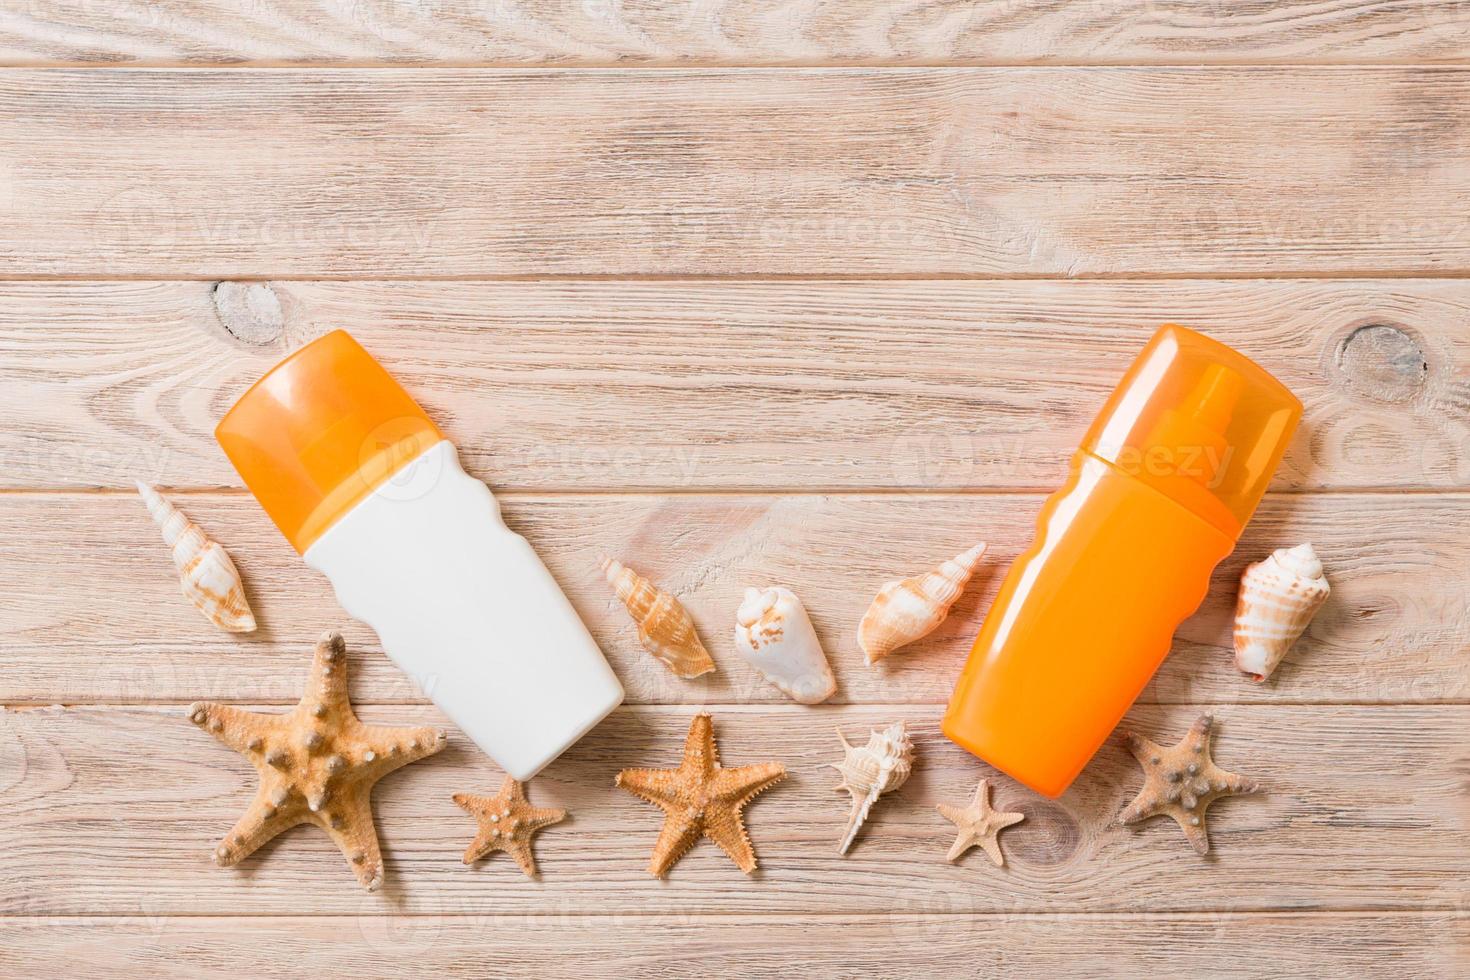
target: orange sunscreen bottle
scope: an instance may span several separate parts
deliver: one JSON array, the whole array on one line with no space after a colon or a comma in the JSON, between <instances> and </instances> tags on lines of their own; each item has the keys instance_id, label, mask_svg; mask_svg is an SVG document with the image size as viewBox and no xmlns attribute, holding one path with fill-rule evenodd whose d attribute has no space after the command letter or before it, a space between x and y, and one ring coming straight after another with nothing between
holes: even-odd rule
<instances>
[{"instance_id":1,"label":"orange sunscreen bottle","mask_svg":"<svg viewBox=\"0 0 1470 980\"><path fill-rule=\"evenodd\" d=\"M1113 730L1167 655L1175 629L1201 604L1214 566L1231 551L1268 485L1301 416L1301 403L1257 364L1218 342L1176 325L1165 325L1148 342L1086 434L1066 483L1043 503L1033 544L1013 564L982 626L941 724L947 737L1033 789L1053 798L1065 790Z\"/></svg>"}]
</instances>

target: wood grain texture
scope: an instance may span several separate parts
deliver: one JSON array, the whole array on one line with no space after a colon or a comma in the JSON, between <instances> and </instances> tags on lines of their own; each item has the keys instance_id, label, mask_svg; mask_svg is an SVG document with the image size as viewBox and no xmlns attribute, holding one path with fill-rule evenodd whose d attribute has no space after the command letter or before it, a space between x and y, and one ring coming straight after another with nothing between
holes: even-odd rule
<instances>
[{"instance_id":1,"label":"wood grain texture","mask_svg":"<svg viewBox=\"0 0 1470 980\"><path fill-rule=\"evenodd\" d=\"M0 283L0 417L0 487L130 487L139 475L165 486L240 486L211 430L245 388L291 349L329 329L345 326L396 373L456 442L469 470L499 489L1053 489L1094 414L1156 325L1170 318L1197 327L1255 357L1306 402L1305 420L1274 485L1282 489L1470 486L1470 284L1463 281L1191 282L619 282L565 283L281 282Z\"/></svg>"},{"instance_id":2,"label":"wood grain texture","mask_svg":"<svg viewBox=\"0 0 1470 980\"><path fill-rule=\"evenodd\" d=\"M1470 135L1470 69L1454 68L1159 68L608 71L521 70L9 71L0 80L0 165L8 218L0 227L0 275L188 277L655 275L666 274L1245 275L1444 274L1470 271L1470 173L1463 165Z\"/></svg>"},{"instance_id":3,"label":"wood grain texture","mask_svg":"<svg viewBox=\"0 0 1470 980\"><path fill-rule=\"evenodd\" d=\"M1030 541L1041 497L1030 495L841 495L835 496L653 495L503 496L505 520L535 545L612 661L633 703L788 704L733 649L734 614L746 587L776 584L797 590L812 616L840 684L833 703L944 703L1007 566ZM0 580L8 583L4 617L0 617L0 703L228 700L295 702L311 643L326 628L344 628L355 654L354 697L360 701L420 701L441 679L406 676L385 659L372 631L345 618L326 580L306 567L249 497L191 494L174 498L233 553L262 629L247 636L220 633L178 595L176 574L154 525L134 495L0 495ZM1470 676L1464 669L1470 637L1470 542L1461 533L1465 496L1349 494L1268 497L1235 553L1218 568L1202 609L1180 628L1172 655L1143 696L1147 702L1418 702L1470 700ZM1301 541L1312 541L1327 567L1333 595L1269 684L1254 684L1234 669L1230 631L1239 574L1247 562ZM855 643L855 627L882 582L918 572L983 538L992 546L971 588L935 633L870 670ZM596 566L602 549L627 561L677 595L691 612L720 670L693 681L681 681L641 649L632 624Z\"/></svg>"},{"instance_id":4,"label":"wood grain texture","mask_svg":"<svg viewBox=\"0 0 1470 980\"><path fill-rule=\"evenodd\" d=\"M692 707L621 708L533 782L538 805L568 808L571 819L537 838L538 882L503 860L468 869L459 859L475 825L449 800L452 793L494 787L500 774L456 732L446 750L382 781L374 795L388 878L381 895L363 894L326 836L303 828L281 837L236 870L215 869L209 855L256 790L254 770L191 726L179 707L34 709L0 714L6 781L0 792L0 914L239 914L520 913L540 915L678 913L871 914L1307 910L1463 910L1470 867L1470 830L1465 783L1470 717L1460 706L1355 707L1271 705L1222 708L1215 755L1220 764L1265 781L1265 795L1217 802L1209 811L1213 854L1201 861L1170 821L1123 829L1113 819L1142 782L1137 765L1115 737L1060 800L1046 801L997 774L938 734L938 707L712 708L724 764L781 760L791 775L745 811L761 868L748 879L715 846L698 845L659 883L645 868L660 825L659 811L612 786L622 767L667 765L677 758ZM879 804L847 858L835 850L848 807L827 764L841 758L837 727L854 736L902 717L910 723L917 751L911 780ZM933 807L942 800L965 800L983 774L997 779L995 806L1028 815L1005 833L1008 866L1001 872L978 854L954 866L944 861L954 830ZM1158 737L1177 737L1199 712L1195 706L1137 707L1126 723ZM434 723L442 717L428 707L381 706L363 710L365 721Z\"/></svg>"},{"instance_id":5,"label":"wood grain texture","mask_svg":"<svg viewBox=\"0 0 1470 980\"><path fill-rule=\"evenodd\" d=\"M375 970L395 976L421 975L629 977L709 977L713 962L748 977L837 976L966 976L983 967L986 976L1027 978L1044 975L1212 975L1240 977L1295 975L1448 976L1464 972L1467 960L1457 952L1470 938L1470 921L1463 912L1326 914L1318 913L1031 916L835 915L803 919L751 915L526 916L487 909L458 916L211 918L148 917L0 920L0 943L17 973L43 976L63 960L75 969L112 972L125 967L156 977L192 977L216 971L260 977L292 977L341 969L343 962L369 956ZM893 950L903 950L901 970L893 960Z\"/></svg>"},{"instance_id":6,"label":"wood grain texture","mask_svg":"<svg viewBox=\"0 0 1470 980\"><path fill-rule=\"evenodd\" d=\"M1456 0L1205 0L1091 0L1085 3L1037 0L966 4L888 0L768 0L691 2L612 0L438 0L431 4L390 3L385 0L259 0L244 6L212 0L103 0L45 3L9 0L0 9L0 62L11 65L74 63L187 64L495 63L580 65L784 64L1021 63L1214 63L1240 60L1366 62L1388 59L1464 59L1470 50L1465 4Z\"/></svg>"},{"instance_id":7,"label":"wood grain texture","mask_svg":"<svg viewBox=\"0 0 1470 980\"><path fill-rule=\"evenodd\" d=\"M689 976L1224 975L1464 975L1470 968L1469 541L1461 531L1470 482L1470 64L1467 0L915 0L429 0L0 0L0 66L130 65L107 71L0 68L0 579L0 913L0 973ZM297 699L311 639L344 619L326 583L304 567L241 488L210 435L225 407L282 354L333 327L349 327L420 397L548 562L627 685L630 702L534 781L535 802L573 811L536 843L544 879L529 882L509 862L459 863L474 826L449 795L495 788L501 775L467 740L384 781L375 806L388 858L387 894L362 894L325 836L298 828L230 872L208 858L255 789L249 767L186 722L183 704L204 697L278 706ZM1126 724L1168 741L1207 708L1220 718L1219 762L1266 783L1267 793L1212 808L1213 854L1200 861L1167 820L1128 830L1113 820L1142 779L1117 734L1061 800L1042 800L941 738L937 717L972 635L1086 424L1154 325L1189 323L1251 354L1304 398L1307 417L1260 513ZM746 811L763 868L748 880L704 843L658 883L643 872L660 817L611 783L619 767L672 765L692 712L713 711L726 764L781 759L792 775ZM1230 665L1228 623L1239 568L1271 548L1309 539L1325 557L1334 595L1270 685L1245 682ZM741 589L769 582L802 594L840 677L832 705L789 705L734 655L729 630ZM179 599L163 545L129 488L138 475L159 483L235 553L262 619L257 636L222 636ZM993 545L982 573L941 631L877 671L862 666L852 629L875 588L983 538ZM594 567L603 548L651 574L692 608L721 671L682 683L646 656ZM920 757L912 780L880 804L849 857L834 853L847 799L833 792L837 737L900 718L913 723ZM355 696L369 722L444 722L423 697L440 679L399 674L366 628L350 626ZM1029 818L1003 835L1009 866L942 861L954 831L933 805L967 799L981 775L996 780L995 803Z\"/></svg>"}]
</instances>

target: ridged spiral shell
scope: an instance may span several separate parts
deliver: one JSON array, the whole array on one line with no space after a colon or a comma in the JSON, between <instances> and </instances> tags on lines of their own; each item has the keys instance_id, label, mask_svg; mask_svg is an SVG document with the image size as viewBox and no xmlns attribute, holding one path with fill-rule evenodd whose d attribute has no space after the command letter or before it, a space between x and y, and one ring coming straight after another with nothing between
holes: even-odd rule
<instances>
[{"instance_id":1,"label":"ridged spiral shell","mask_svg":"<svg viewBox=\"0 0 1470 980\"><path fill-rule=\"evenodd\" d=\"M715 670L715 664L698 637L692 618L685 608L672 596L658 589L649 581L615 559L602 557L601 568L609 583L634 620L642 646L680 678L690 679Z\"/></svg>"},{"instance_id":2,"label":"ridged spiral shell","mask_svg":"<svg viewBox=\"0 0 1470 980\"><path fill-rule=\"evenodd\" d=\"M161 530L163 539L171 548L173 560L178 570L182 593L216 626L230 632L252 632L258 626L246 598L239 573L225 549L207 537L200 528L177 508L145 483L137 481L137 489L151 515Z\"/></svg>"},{"instance_id":3,"label":"ridged spiral shell","mask_svg":"<svg viewBox=\"0 0 1470 980\"><path fill-rule=\"evenodd\" d=\"M981 543L965 552L944 562L936 569L910 578L889 582L882 587L866 612L858 627L857 638L870 667L900 647L921 639L940 625L969 582L985 553L987 544Z\"/></svg>"},{"instance_id":4,"label":"ridged spiral shell","mask_svg":"<svg viewBox=\"0 0 1470 980\"><path fill-rule=\"evenodd\" d=\"M1310 543L1287 549L1278 549L1264 560L1248 566L1242 574L1234 624L1235 659L1238 667L1259 682L1270 676L1331 593L1321 562Z\"/></svg>"},{"instance_id":5,"label":"ridged spiral shell","mask_svg":"<svg viewBox=\"0 0 1470 980\"><path fill-rule=\"evenodd\" d=\"M905 722L900 721L872 732L866 745L858 746L851 745L839 729L838 736L844 746L845 756L842 762L831 766L840 772L844 780L836 789L852 795L852 805L843 837L839 844L839 853L846 854L874 804L881 796L898 788L908 779L912 768L913 745L907 734Z\"/></svg>"}]
</instances>

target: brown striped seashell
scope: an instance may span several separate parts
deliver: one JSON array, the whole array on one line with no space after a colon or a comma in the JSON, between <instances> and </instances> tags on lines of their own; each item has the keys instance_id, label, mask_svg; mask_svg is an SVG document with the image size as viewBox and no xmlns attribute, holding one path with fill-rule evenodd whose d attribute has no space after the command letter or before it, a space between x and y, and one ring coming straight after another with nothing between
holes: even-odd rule
<instances>
[{"instance_id":1,"label":"brown striped seashell","mask_svg":"<svg viewBox=\"0 0 1470 980\"><path fill-rule=\"evenodd\" d=\"M1320 560L1309 543L1289 549L1278 549L1264 560L1248 566L1242 574L1234 624L1235 659L1238 667L1259 682L1270 676L1295 642L1299 638L1330 593Z\"/></svg>"},{"instance_id":2,"label":"brown striped seashell","mask_svg":"<svg viewBox=\"0 0 1470 980\"><path fill-rule=\"evenodd\" d=\"M199 526L145 483L137 480L137 488L150 514L161 529L164 541L171 547L173 559L179 573L182 593L213 623L223 630L240 633L254 631L257 624L245 596L239 573L225 549L205 535Z\"/></svg>"},{"instance_id":3,"label":"brown striped seashell","mask_svg":"<svg viewBox=\"0 0 1470 980\"><path fill-rule=\"evenodd\" d=\"M715 664L698 637L692 618L685 608L669 594L658 589L649 581L615 559L603 557L600 568L637 625L639 638L645 648L680 678L690 679L715 670Z\"/></svg>"},{"instance_id":4,"label":"brown striped seashell","mask_svg":"<svg viewBox=\"0 0 1470 980\"><path fill-rule=\"evenodd\" d=\"M870 667L901 647L921 639L939 626L964 590L986 551L986 543L981 543L962 554L941 564L937 569L911 578L890 582L882 587L866 612L858 628L857 639Z\"/></svg>"}]
</instances>

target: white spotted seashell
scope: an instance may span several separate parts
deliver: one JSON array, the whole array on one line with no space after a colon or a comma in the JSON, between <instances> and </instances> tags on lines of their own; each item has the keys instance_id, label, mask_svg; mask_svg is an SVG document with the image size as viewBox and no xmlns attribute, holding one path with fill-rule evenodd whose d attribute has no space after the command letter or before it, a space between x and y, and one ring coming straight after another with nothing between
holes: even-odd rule
<instances>
[{"instance_id":1,"label":"white spotted seashell","mask_svg":"<svg viewBox=\"0 0 1470 980\"><path fill-rule=\"evenodd\" d=\"M856 636L870 666L896 650L929 634L943 622L951 607L963 592L986 551L986 545L982 543L941 564L937 569L910 578L887 583L879 591L860 622Z\"/></svg>"},{"instance_id":2,"label":"white spotted seashell","mask_svg":"<svg viewBox=\"0 0 1470 980\"><path fill-rule=\"evenodd\" d=\"M845 750L844 761L833 765L844 777L837 791L847 791L852 797L852 806L844 835L839 844L839 853L846 854L878 797L900 787L909 777L912 767L913 744L907 735L905 723L901 720L872 733L866 745L853 746L838 732Z\"/></svg>"},{"instance_id":3,"label":"white spotted seashell","mask_svg":"<svg viewBox=\"0 0 1470 980\"><path fill-rule=\"evenodd\" d=\"M1238 667L1259 682L1270 676L1291 647L1304 631L1331 591L1321 563L1310 543L1289 549L1278 549L1264 560L1248 566L1242 574L1234 625L1235 660Z\"/></svg>"},{"instance_id":4,"label":"white spotted seashell","mask_svg":"<svg viewBox=\"0 0 1470 980\"><path fill-rule=\"evenodd\" d=\"M836 682L809 616L797 596L785 588L771 587L764 589L748 588L736 614L735 645L743 657L771 683L792 699L802 704L814 704L824 701L835 692Z\"/></svg>"},{"instance_id":5,"label":"white spotted seashell","mask_svg":"<svg viewBox=\"0 0 1470 980\"><path fill-rule=\"evenodd\" d=\"M238 571L224 548L206 536L196 524L148 485L138 481L137 488L151 515L160 528L165 542L171 547L173 559L179 573L182 593L216 626L230 632L250 632L256 629L256 621L246 599Z\"/></svg>"}]
</instances>

